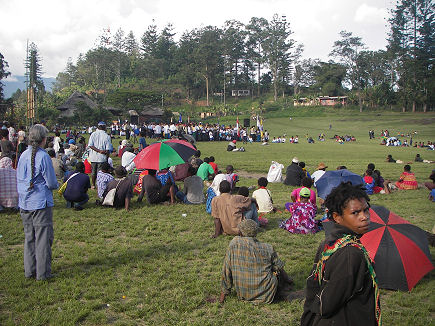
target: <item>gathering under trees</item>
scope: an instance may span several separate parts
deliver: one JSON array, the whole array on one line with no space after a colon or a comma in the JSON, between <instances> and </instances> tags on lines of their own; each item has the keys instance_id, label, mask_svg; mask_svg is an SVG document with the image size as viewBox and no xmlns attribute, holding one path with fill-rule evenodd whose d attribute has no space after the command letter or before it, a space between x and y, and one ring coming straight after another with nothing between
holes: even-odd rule
<instances>
[{"instance_id":1,"label":"gathering under trees","mask_svg":"<svg viewBox=\"0 0 435 326\"><path fill-rule=\"evenodd\" d=\"M260 17L252 17L247 24L234 20L228 20L220 27L210 25L184 31L178 39L171 24L159 28L154 19L139 38L132 31L126 32L121 28L112 33L107 28L97 39L94 47L82 54L74 61L69 57L64 71L58 73L52 92L45 92L41 77L42 65L36 45L30 44L28 57L25 63L30 87L34 88L38 109L37 118L55 119L58 114L54 108L76 91L88 94L100 107L111 106L124 110L132 109L141 110L141 92L147 93L144 98L153 99L152 105L159 106L164 104L173 106L196 102L203 106L218 105L225 107L229 98L237 102L238 97L246 94L262 103L269 96L275 103L281 98L289 97L294 101L302 98L313 99L320 96L347 96L348 105L358 105L359 109L396 108L411 112L433 110L435 101L434 95L435 83L433 64L435 47L434 32L435 5L430 0L399 0L389 20L390 28L387 48L380 50L368 50L363 39L349 31L342 30L331 47L328 61L304 57L304 44L294 41L291 25L285 16L274 15L270 20ZM16 108L22 106L24 92L19 91L12 97ZM0 77L4 79L8 75L6 61L0 56ZM132 101L126 98L131 95Z\"/></svg>"}]
</instances>

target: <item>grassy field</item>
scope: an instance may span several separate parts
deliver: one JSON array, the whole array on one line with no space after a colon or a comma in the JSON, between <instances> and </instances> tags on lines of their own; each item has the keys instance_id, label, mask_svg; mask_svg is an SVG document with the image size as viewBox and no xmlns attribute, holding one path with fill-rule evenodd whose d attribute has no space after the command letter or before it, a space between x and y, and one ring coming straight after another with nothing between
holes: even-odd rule
<instances>
[{"instance_id":1,"label":"grassy field","mask_svg":"<svg viewBox=\"0 0 435 326\"><path fill-rule=\"evenodd\" d=\"M220 294L220 274L226 249L232 237L223 235L217 239L209 239L214 229L212 219L205 211L205 205L189 206L178 204L172 206L139 204L134 201L130 211L95 207L96 192L90 190L91 199L83 211L66 210L64 201L55 194L53 260L52 267L56 277L50 281L38 282L25 279L23 267L23 231L19 213L0 213L0 325L267 325L299 325L303 302L256 305L239 301L233 292L222 306L212 300ZM310 114L305 111L279 112L265 121L265 126L272 136L299 134L300 144L247 144L245 153L227 153L225 143L198 143L203 156L214 155L220 169L229 163L248 176L240 180L241 185L256 185L256 175L266 175L272 160L288 165L294 155L306 163L309 171L313 172L321 160L334 170L338 165L345 165L354 172L362 174L369 162L373 162L386 179L396 180L403 169L403 164L385 163L387 153L405 162L412 161L418 152L424 159L435 160L435 152L414 148L393 148L378 145L379 139L369 140L368 129L374 129L377 137L381 129L388 129L391 135L416 131L413 141L435 140L435 114L364 113L330 110ZM435 318L435 272L431 272L422 279L411 292L381 291L384 325L433 325ZM285 269L295 279L296 289L302 289L310 270L318 244L324 237L324 232L313 235L293 235L277 227L286 214L270 214L267 230L259 234L259 240L272 244L280 257L286 264ZM428 201L428 190L419 190L372 196L371 203L383 205L426 231L431 231L435 221L435 203ZM282 208L293 188L278 184L269 184L275 203ZM419 182L426 182L435 164L413 163L412 168ZM357 142L340 145L329 139L335 134L352 134L357 138ZM320 132L326 133L327 141L308 144L305 140L306 133L316 139Z\"/></svg>"}]
</instances>

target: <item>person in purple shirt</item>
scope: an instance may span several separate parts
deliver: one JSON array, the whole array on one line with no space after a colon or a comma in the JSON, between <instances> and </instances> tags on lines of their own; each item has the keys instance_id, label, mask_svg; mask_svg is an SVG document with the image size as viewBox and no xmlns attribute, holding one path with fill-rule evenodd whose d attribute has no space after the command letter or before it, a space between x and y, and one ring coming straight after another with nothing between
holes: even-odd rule
<instances>
[{"instance_id":1,"label":"person in purple shirt","mask_svg":"<svg viewBox=\"0 0 435 326\"><path fill-rule=\"evenodd\" d=\"M51 277L51 248L54 236L53 234L52 208L54 205L52 191L58 188L58 183L52 163L51 159L47 152L43 149L46 143L48 131L43 125L37 124L29 130L29 138L30 146L22 154L18 163L17 172L17 188L19 196L19 202L20 212L23 223L25 236L24 249L24 263L25 277L30 278L36 277L37 280L45 280Z\"/></svg>"}]
</instances>

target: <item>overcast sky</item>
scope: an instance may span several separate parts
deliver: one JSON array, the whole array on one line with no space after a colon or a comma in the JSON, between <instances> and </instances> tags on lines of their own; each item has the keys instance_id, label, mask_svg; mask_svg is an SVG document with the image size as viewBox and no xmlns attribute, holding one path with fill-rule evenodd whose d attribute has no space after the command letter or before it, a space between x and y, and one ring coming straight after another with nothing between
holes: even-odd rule
<instances>
[{"instance_id":1,"label":"overcast sky","mask_svg":"<svg viewBox=\"0 0 435 326\"><path fill-rule=\"evenodd\" d=\"M209 25L221 27L226 20L235 19L247 24L251 17L261 17L271 20L274 13L286 16L293 32L292 37L299 43L303 43L305 47L304 57L327 60L334 41L339 38L338 33L342 30L351 31L353 35L361 37L370 50L385 49L388 30L389 11L394 5L394 0L223 0L215 1L193 0L0 0L0 4L2 20L0 32L0 51L9 65L9 71L14 75L23 75L27 40L36 43L42 58L44 77L54 77L65 68L69 56L75 61L80 53L85 53L93 47L99 35L107 28L114 34L120 26L127 34L132 29L138 41L153 19L160 30L166 23L172 23L178 38L183 31Z\"/></svg>"}]
</instances>

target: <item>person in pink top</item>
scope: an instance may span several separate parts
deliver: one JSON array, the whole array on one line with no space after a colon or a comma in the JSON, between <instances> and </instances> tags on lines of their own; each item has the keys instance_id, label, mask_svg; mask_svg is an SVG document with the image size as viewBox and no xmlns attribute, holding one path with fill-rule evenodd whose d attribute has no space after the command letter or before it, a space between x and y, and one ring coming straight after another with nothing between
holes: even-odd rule
<instances>
[{"instance_id":1,"label":"person in pink top","mask_svg":"<svg viewBox=\"0 0 435 326\"><path fill-rule=\"evenodd\" d=\"M300 202L300 192L303 187L309 188L310 192L310 196L309 200L315 207L316 205L316 193L315 191L311 189L312 183L313 183L311 178L307 177L304 177L302 180L302 187L295 189L292 191L291 196L292 202Z\"/></svg>"}]
</instances>

